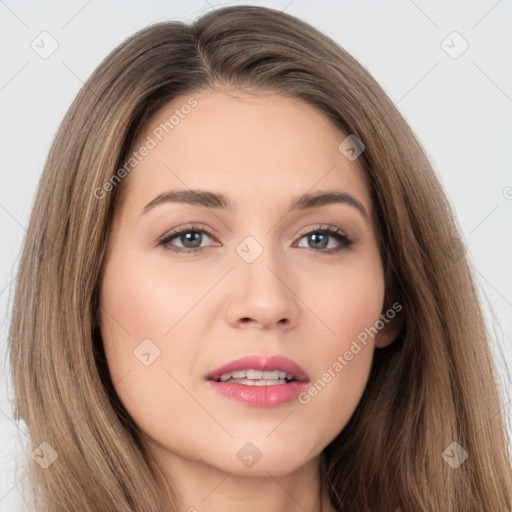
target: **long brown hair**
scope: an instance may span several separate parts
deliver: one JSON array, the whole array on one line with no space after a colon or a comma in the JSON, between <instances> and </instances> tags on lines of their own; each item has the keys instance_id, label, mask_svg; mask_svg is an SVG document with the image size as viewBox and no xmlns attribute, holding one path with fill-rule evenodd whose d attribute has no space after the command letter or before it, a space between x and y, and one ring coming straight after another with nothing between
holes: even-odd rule
<instances>
[{"instance_id":1,"label":"long brown hair","mask_svg":"<svg viewBox=\"0 0 512 512\"><path fill-rule=\"evenodd\" d=\"M322 475L334 506L341 510L376 511L499 511L512 509L512 475L506 426L488 333L457 227L448 201L418 140L384 91L357 61L330 39L297 18L269 8L242 6L213 10L192 23L166 22L152 25L126 40L100 64L76 97L57 132L39 184L21 256L9 337L10 359L15 395L15 418L25 420L33 447L59 456L45 469L28 457L34 492L42 509L52 512L143 512L161 512L169 499L168 510L178 510L173 490L140 442L137 428L118 399L111 383L96 322L98 307L98 279L115 204L130 177L116 181L138 135L155 113L173 98L222 85L250 90L271 90L288 97L300 98L315 107L345 133L355 135L366 146L359 158L376 213L386 287L385 308L395 301L403 305L401 333L389 347L376 350L366 390L347 426L324 450ZM468 457L456 467L446 461L465 452Z\"/></svg>"}]
</instances>

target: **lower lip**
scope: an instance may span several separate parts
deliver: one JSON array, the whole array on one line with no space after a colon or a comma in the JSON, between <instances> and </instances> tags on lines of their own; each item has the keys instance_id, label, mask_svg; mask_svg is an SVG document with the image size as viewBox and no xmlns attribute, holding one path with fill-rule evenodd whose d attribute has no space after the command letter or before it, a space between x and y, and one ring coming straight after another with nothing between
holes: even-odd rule
<instances>
[{"instance_id":1,"label":"lower lip","mask_svg":"<svg viewBox=\"0 0 512 512\"><path fill-rule=\"evenodd\" d=\"M286 384L259 386L252 386L240 384L219 382L212 380L207 380L208 384L221 395L233 400L244 403L250 406L261 407L271 407L278 406L296 399L301 392L304 391L308 384L301 381L294 381Z\"/></svg>"}]
</instances>

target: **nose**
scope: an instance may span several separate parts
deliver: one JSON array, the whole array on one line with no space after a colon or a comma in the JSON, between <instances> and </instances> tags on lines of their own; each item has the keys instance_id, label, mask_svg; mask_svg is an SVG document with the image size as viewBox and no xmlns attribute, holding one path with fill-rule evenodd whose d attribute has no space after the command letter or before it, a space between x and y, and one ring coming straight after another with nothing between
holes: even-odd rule
<instances>
[{"instance_id":1,"label":"nose","mask_svg":"<svg viewBox=\"0 0 512 512\"><path fill-rule=\"evenodd\" d=\"M230 325L239 328L280 329L288 329L294 327L298 321L299 309L298 302L300 300L294 288L294 282L293 275L289 268L285 270L286 266L282 256L279 261L275 254L271 254L271 250L265 249L261 255L250 264L242 259L237 260L231 276L230 292L226 312L227 320Z\"/></svg>"}]
</instances>

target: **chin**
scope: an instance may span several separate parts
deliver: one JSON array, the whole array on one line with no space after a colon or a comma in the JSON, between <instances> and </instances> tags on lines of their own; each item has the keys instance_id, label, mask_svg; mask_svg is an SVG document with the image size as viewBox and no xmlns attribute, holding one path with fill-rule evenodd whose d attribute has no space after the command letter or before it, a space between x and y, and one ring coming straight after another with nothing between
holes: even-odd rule
<instances>
[{"instance_id":1,"label":"chin","mask_svg":"<svg viewBox=\"0 0 512 512\"><path fill-rule=\"evenodd\" d=\"M241 476L255 476L268 477L270 473L273 476L282 476L295 472L315 459L320 454L321 450L310 450L306 449L307 442L297 442L296 438L292 444L287 444L290 440L283 439L276 435L275 439L270 439L275 433L266 438L262 436L258 439L239 441L231 441L229 447L222 451L222 455L215 455L211 463L222 470Z\"/></svg>"}]
</instances>

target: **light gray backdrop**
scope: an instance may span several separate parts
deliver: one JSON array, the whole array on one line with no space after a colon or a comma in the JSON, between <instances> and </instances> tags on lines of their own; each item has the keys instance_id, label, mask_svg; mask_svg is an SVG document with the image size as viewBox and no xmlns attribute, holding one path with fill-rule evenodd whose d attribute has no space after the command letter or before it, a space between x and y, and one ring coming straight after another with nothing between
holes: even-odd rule
<instances>
[{"instance_id":1,"label":"light gray backdrop","mask_svg":"<svg viewBox=\"0 0 512 512\"><path fill-rule=\"evenodd\" d=\"M506 362L511 367L512 287L512 222L512 0L451 1L417 0L375 1L275 0L248 3L273 7L304 19L337 41L363 64L384 88L419 136L453 204L464 235L488 320L495 338L495 350L507 395L510 389L510 381L504 370ZM16 266L36 187L50 143L63 116L82 84L104 56L129 35L153 22L174 19L189 21L215 7L239 3L195 0L188 2L174 0L145 2L138 0L129 2L90 0L56 1L0 0L0 110L1 165L0 178L0 312L1 316L0 353L4 363L9 314L9 300L16 274ZM6 364L2 364L0 379L0 512L22 511L21 491L27 480L25 470L16 468L16 455L30 450L23 426L13 423L11 407L12 389L9 383ZM510 418L510 403L504 406Z\"/></svg>"}]
</instances>

